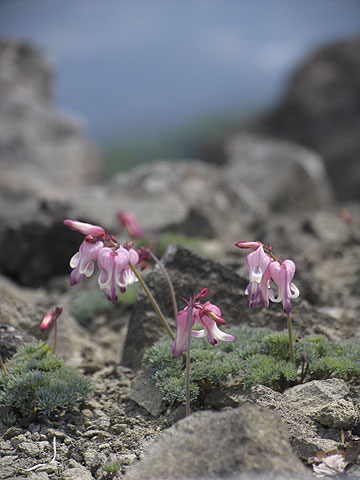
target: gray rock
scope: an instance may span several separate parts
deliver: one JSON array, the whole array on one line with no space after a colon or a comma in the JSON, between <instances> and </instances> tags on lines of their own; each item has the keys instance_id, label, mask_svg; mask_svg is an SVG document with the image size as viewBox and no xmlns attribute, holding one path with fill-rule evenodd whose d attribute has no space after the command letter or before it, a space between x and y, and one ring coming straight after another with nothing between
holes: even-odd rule
<instances>
[{"instance_id":1,"label":"gray rock","mask_svg":"<svg viewBox=\"0 0 360 480\"><path fill-rule=\"evenodd\" d=\"M22 345L26 343L30 343L36 341L35 337L28 335L16 330L16 328L12 326L8 325L0 324L0 354L3 361L5 361L13 356L17 349ZM0 304L0 315L2 309Z\"/></svg>"},{"instance_id":2,"label":"gray rock","mask_svg":"<svg viewBox=\"0 0 360 480\"><path fill-rule=\"evenodd\" d=\"M70 199L75 208L87 218L92 218L94 222L116 232L119 228L115 213L119 208L132 212L144 230L152 232L165 231L180 232L185 235L212 238L247 236L249 223L256 218L262 218L262 212L256 206L255 202L249 204L241 191L237 193L233 192L226 181L222 178L220 170L199 161L191 160L171 162L160 161L149 165L140 166L126 173L119 174L106 184L95 187L74 191Z\"/></svg>"},{"instance_id":3,"label":"gray rock","mask_svg":"<svg viewBox=\"0 0 360 480\"><path fill-rule=\"evenodd\" d=\"M360 36L333 42L312 53L294 73L284 97L280 104L256 125L256 130L300 143L318 152L323 158L337 197L342 200L360 199L360 165L358 153L360 149L360 111L359 107L360 61L359 55Z\"/></svg>"},{"instance_id":4,"label":"gray rock","mask_svg":"<svg viewBox=\"0 0 360 480\"><path fill-rule=\"evenodd\" d=\"M168 478L177 479L221 478L235 478L242 473L261 473L268 472L302 474L306 477L305 469L296 457L292 453L285 430L278 415L272 412L253 405L245 405L239 408L218 413L212 412L204 412L195 414L180 421L161 435L157 443L149 449L140 462L129 469L125 476L127 480L144 480ZM276 442L272 440L276 437Z\"/></svg>"},{"instance_id":5,"label":"gray rock","mask_svg":"<svg viewBox=\"0 0 360 480\"><path fill-rule=\"evenodd\" d=\"M360 421L360 413L352 401L347 399L350 393L347 384L341 379L334 378L325 380L315 380L302 385L298 385L285 391L284 395L286 399L300 410L307 416L325 426L345 429L349 429L356 426Z\"/></svg>"},{"instance_id":6,"label":"gray rock","mask_svg":"<svg viewBox=\"0 0 360 480\"><path fill-rule=\"evenodd\" d=\"M284 421L291 445L297 456L307 458L313 456L319 451L330 451L336 449L339 445L335 440L320 437L317 427L314 421L310 418L299 408L288 400L285 395L274 391L270 388L261 385L251 388L251 399L254 403L278 412L282 417Z\"/></svg>"},{"instance_id":7,"label":"gray rock","mask_svg":"<svg viewBox=\"0 0 360 480\"><path fill-rule=\"evenodd\" d=\"M263 202L269 212L306 212L329 204L332 200L332 193L321 158L316 154L298 145L275 139L271 139L247 133L240 133L230 138L226 143L228 161L223 170L225 178L236 192L240 192L244 185Z\"/></svg>"},{"instance_id":8,"label":"gray rock","mask_svg":"<svg viewBox=\"0 0 360 480\"><path fill-rule=\"evenodd\" d=\"M131 391L129 397L132 400L152 415L154 416L158 416L165 410L166 406L163 401L162 396L159 390L154 387L151 382L148 373L140 371L135 377L131 385Z\"/></svg>"},{"instance_id":9,"label":"gray rock","mask_svg":"<svg viewBox=\"0 0 360 480\"><path fill-rule=\"evenodd\" d=\"M100 169L100 158L94 147L85 137L81 123L76 118L57 112L52 103L54 74L52 66L41 51L28 42L11 39L2 39L0 45L0 184L15 192L28 192L36 196L46 195L51 198L63 196L64 192L80 185L85 185L99 177Z\"/></svg>"},{"instance_id":10,"label":"gray rock","mask_svg":"<svg viewBox=\"0 0 360 480\"><path fill-rule=\"evenodd\" d=\"M26 442L22 442L18 444L17 449L18 450L25 453L27 456L32 457L36 457L38 456L40 451L39 448L36 443L27 441Z\"/></svg>"},{"instance_id":11,"label":"gray rock","mask_svg":"<svg viewBox=\"0 0 360 480\"><path fill-rule=\"evenodd\" d=\"M94 478L91 473L88 469L77 462L75 460L71 459L69 463L70 464L70 468L65 469L62 474L60 478L62 480L94 480Z\"/></svg>"}]
</instances>

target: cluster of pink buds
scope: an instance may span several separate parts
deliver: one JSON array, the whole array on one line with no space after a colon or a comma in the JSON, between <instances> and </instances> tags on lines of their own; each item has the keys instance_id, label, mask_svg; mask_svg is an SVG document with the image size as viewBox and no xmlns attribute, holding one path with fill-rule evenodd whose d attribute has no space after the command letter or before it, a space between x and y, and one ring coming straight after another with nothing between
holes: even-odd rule
<instances>
[{"instance_id":1,"label":"cluster of pink buds","mask_svg":"<svg viewBox=\"0 0 360 480\"><path fill-rule=\"evenodd\" d=\"M217 327L217 323L222 324L226 324L225 320L221 316L221 311L219 307L213 304L208 301L203 304L200 303L200 299L208 295L208 289L204 288L201 292L189 301L184 309L178 312L177 317L177 332L176 337L172 345L172 349L174 357L177 357L181 355L185 349L189 326L190 318L190 308L192 312L191 325L192 328L196 320L204 327L202 330L191 330L191 337L203 337L207 335L208 342L213 345L217 344L217 340L230 341L234 341L235 337L222 331Z\"/></svg>"},{"instance_id":2,"label":"cluster of pink buds","mask_svg":"<svg viewBox=\"0 0 360 480\"><path fill-rule=\"evenodd\" d=\"M74 220L66 219L63 223L71 229L79 232L86 236L79 249L79 251L70 259L70 265L73 269L70 278L70 283L72 286L77 284L86 277L90 277L94 272L96 261L101 273L98 278L98 282L101 289L109 301L114 302L117 300L117 292L124 293L127 285L134 283L138 279L130 267L138 265L139 259L139 255L132 247L132 243L120 245L114 236L108 235L102 227L81 222Z\"/></svg>"},{"instance_id":3,"label":"cluster of pink buds","mask_svg":"<svg viewBox=\"0 0 360 480\"><path fill-rule=\"evenodd\" d=\"M253 242L241 241L234 244L238 247L244 249L252 249L253 251L248 254L246 259L249 272L249 283L245 293L249 295L249 307L254 308L261 302L267 309L269 306L269 300L282 303L285 314L290 314L291 310L291 299L296 299L299 295L299 290L292 282L295 272L296 267L294 262L288 259L283 261L279 258L276 258L272 255L270 246L265 246L261 243L257 241ZM270 285L271 280L276 285L278 290L276 295L273 289Z\"/></svg>"}]
</instances>

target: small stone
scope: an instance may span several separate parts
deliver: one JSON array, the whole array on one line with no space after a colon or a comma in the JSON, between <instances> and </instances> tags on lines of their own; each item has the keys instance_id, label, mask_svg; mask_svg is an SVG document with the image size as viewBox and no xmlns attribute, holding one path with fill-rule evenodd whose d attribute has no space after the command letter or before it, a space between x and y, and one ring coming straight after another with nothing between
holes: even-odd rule
<instances>
[{"instance_id":1,"label":"small stone","mask_svg":"<svg viewBox=\"0 0 360 480\"><path fill-rule=\"evenodd\" d=\"M17 448L20 443L27 441L26 436L21 434L21 435L16 436L12 438L10 442L12 447L15 448Z\"/></svg>"},{"instance_id":2,"label":"small stone","mask_svg":"<svg viewBox=\"0 0 360 480\"><path fill-rule=\"evenodd\" d=\"M48 429L47 430L48 436L52 439L55 435L57 438L58 439L63 440L68 437L67 436L66 433L62 432L62 431L50 428Z\"/></svg>"},{"instance_id":3,"label":"small stone","mask_svg":"<svg viewBox=\"0 0 360 480\"><path fill-rule=\"evenodd\" d=\"M313 415L313 419L318 422L322 425L346 430L355 427L359 423L360 419L359 413L352 402L344 399L340 399L335 401L331 402L320 409L317 413Z\"/></svg>"},{"instance_id":4,"label":"small stone","mask_svg":"<svg viewBox=\"0 0 360 480\"><path fill-rule=\"evenodd\" d=\"M94 478L89 470L88 470L84 467L81 466L79 467L70 468L64 471L62 475L62 480L94 480Z\"/></svg>"},{"instance_id":5,"label":"small stone","mask_svg":"<svg viewBox=\"0 0 360 480\"><path fill-rule=\"evenodd\" d=\"M15 470L15 469L9 466L5 467L2 467L0 470L0 479L3 480L8 479L10 480L14 478Z\"/></svg>"},{"instance_id":6,"label":"small stone","mask_svg":"<svg viewBox=\"0 0 360 480\"><path fill-rule=\"evenodd\" d=\"M19 435L22 433L22 429L13 426L7 429L3 436L4 439L7 440Z\"/></svg>"},{"instance_id":7,"label":"small stone","mask_svg":"<svg viewBox=\"0 0 360 480\"><path fill-rule=\"evenodd\" d=\"M133 464L137 459L137 458L136 454L130 454L132 453L125 455L121 455L119 458L119 459L122 464L127 466Z\"/></svg>"},{"instance_id":8,"label":"small stone","mask_svg":"<svg viewBox=\"0 0 360 480\"><path fill-rule=\"evenodd\" d=\"M92 470L97 468L102 465L106 462L106 455L103 453L99 453L93 448L89 448L85 451L84 456L84 461L87 466Z\"/></svg>"},{"instance_id":9,"label":"small stone","mask_svg":"<svg viewBox=\"0 0 360 480\"><path fill-rule=\"evenodd\" d=\"M150 379L149 374L141 370L132 382L131 391L129 398L147 411L154 417L159 416L161 412L165 410L166 406L163 400L161 392L153 386Z\"/></svg>"},{"instance_id":10,"label":"small stone","mask_svg":"<svg viewBox=\"0 0 360 480\"><path fill-rule=\"evenodd\" d=\"M39 448L36 443L26 441L19 444L18 444L17 448L18 450L23 452L27 455L31 457L37 457L39 454Z\"/></svg>"},{"instance_id":11,"label":"small stone","mask_svg":"<svg viewBox=\"0 0 360 480\"><path fill-rule=\"evenodd\" d=\"M350 391L345 381L341 379L334 378L325 380L315 380L302 385L298 385L289 389L284 393L284 397L303 412L307 416L325 426L347 429L355 426L360 420L360 416L358 411L351 400L347 399Z\"/></svg>"},{"instance_id":12,"label":"small stone","mask_svg":"<svg viewBox=\"0 0 360 480\"><path fill-rule=\"evenodd\" d=\"M31 437L31 440L35 442L38 442L40 439L40 433L38 432L34 432Z\"/></svg>"},{"instance_id":13,"label":"small stone","mask_svg":"<svg viewBox=\"0 0 360 480\"><path fill-rule=\"evenodd\" d=\"M30 480L49 480L49 477L47 473L45 472L31 472L31 473L27 478Z\"/></svg>"}]
</instances>

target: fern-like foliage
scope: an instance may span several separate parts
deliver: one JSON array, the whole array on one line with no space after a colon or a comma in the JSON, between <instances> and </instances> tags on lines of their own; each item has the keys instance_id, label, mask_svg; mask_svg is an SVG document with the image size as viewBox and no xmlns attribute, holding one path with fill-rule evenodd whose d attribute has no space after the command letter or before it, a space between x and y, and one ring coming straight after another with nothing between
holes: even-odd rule
<instances>
[{"instance_id":1,"label":"fern-like foliage","mask_svg":"<svg viewBox=\"0 0 360 480\"><path fill-rule=\"evenodd\" d=\"M44 342L33 344L27 344L21 347L13 357L7 361L5 365L8 375L1 371L0 376L0 404L10 407L15 414L29 416L39 412L50 416L57 412L79 406L80 402L89 394L92 388L92 383L74 369L64 366L62 358L51 353L49 346Z\"/></svg>"},{"instance_id":2,"label":"fern-like foliage","mask_svg":"<svg viewBox=\"0 0 360 480\"><path fill-rule=\"evenodd\" d=\"M232 376L240 376L246 389L259 384L268 386L280 392L292 385L306 381L333 377L342 378L351 382L358 382L360 378L360 342L333 343L322 335L299 338L294 344L295 364L289 361L288 331L274 332L268 329L237 327L229 331L237 339L233 342L220 342L215 346L210 345L205 339L193 339L191 345L191 360L190 379L191 401L196 400L201 392L206 393L209 384L218 385L225 382ZM161 391L165 400L171 404L175 402L183 402L185 398L185 369L182 357L175 359L172 354L170 341L164 337L145 353L143 362L148 371L153 382Z\"/></svg>"}]
</instances>

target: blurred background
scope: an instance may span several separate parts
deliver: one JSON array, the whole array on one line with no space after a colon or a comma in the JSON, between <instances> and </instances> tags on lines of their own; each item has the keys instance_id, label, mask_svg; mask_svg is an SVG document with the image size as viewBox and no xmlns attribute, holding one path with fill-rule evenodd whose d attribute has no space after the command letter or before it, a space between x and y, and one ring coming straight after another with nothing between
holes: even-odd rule
<instances>
[{"instance_id":1,"label":"blurred background","mask_svg":"<svg viewBox=\"0 0 360 480\"><path fill-rule=\"evenodd\" d=\"M244 119L249 119L267 110L278 102L295 67L317 47L360 32L360 0L199 0L171 2L167 0L101 0L1 0L0 5L0 35L31 40L49 56L57 73L55 102L60 109L76 113L83 118L87 131L104 151L107 175L156 158L190 157L204 141L229 129Z\"/></svg>"}]
</instances>

